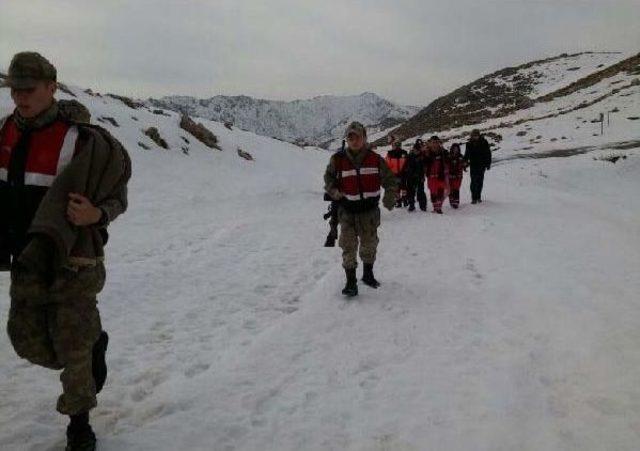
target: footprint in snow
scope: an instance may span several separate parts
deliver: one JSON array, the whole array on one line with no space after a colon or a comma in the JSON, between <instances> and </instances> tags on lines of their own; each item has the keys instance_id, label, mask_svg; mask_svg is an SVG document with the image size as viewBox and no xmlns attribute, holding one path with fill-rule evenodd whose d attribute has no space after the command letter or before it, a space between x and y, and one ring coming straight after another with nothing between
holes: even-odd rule
<instances>
[{"instance_id":1,"label":"footprint in snow","mask_svg":"<svg viewBox=\"0 0 640 451\"><path fill-rule=\"evenodd\" d=\"M478 270L476 266L475 261L474 259L468 259L466 264L465 267L466 270L472 273L472 275L476 281L476 283L479 283L484 277Z\"/></svg>"},{"instance_id":2,"label":"footprint in snow","mask_svg":"<svg viewBox=\"0 0 640 451\"><path fill-rule=\"evenodd\" d=\"M184 373L186 377L191 378L197 375L206 371L210 368L211 364L201 363L197 363L187 368Z\"/></svg>"}]
</instances>

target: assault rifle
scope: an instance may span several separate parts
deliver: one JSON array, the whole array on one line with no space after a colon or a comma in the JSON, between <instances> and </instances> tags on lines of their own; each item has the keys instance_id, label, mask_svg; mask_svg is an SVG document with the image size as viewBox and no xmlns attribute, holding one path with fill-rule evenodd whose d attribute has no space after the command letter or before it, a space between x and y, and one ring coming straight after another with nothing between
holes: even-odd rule
<instances>
[{"instance_id":1,"label":"assault rifle","mask_svg":"<svg viewBox=\"0 0 640 451\"><path fill-rule=\"evenodd\" d=\"M339 221L338 216L338 212L340 204L340 201L336 201L331 198L326 192L324 195L324 200L330 202L327 213L323 215L324 221L329 220L330 229L329 233L326 238L324 246L327 247L335 247L335 243L338 237L338 225ZM345 147L345 142L343 139L342 144L341 151L344 151Z\"/></svg>"}]
</instances>

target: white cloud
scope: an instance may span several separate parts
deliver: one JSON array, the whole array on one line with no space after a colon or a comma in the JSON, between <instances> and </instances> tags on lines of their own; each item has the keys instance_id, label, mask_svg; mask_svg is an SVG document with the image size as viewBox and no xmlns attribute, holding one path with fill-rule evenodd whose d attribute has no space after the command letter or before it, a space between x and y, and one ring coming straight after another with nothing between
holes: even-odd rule
<instances>
[{"instance_id":1,"label":"white cloud","mask_svg":"<svg viewBox=\"0 0 640 451\"><path fill-rule=\"evenodd\" d=\"M325 94L349 94L372 91L403 103L422 104L485 73L532 59L583 50L640 51L639 7L637 0L574 0L570 1L500 0L425 0L313 1L273 0L268 2L231 0L206 1L202 0L29 0L3 0L0 22L0 66L6 66L13 52L28 49L40 50L58 66L61 79L83 86L141 97L146 95L187 94L205 97L217 94L245 94L267 98L290 99Z\"/></svg>"}]
</instances>

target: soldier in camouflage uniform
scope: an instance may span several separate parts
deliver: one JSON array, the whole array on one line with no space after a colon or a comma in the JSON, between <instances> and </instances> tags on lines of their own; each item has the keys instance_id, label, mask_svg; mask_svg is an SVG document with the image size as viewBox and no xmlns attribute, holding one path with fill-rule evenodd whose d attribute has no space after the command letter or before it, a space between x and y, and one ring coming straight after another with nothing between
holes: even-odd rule
<instances>
[{"instance_id":1,"label":"soldier in camouflage uniform","mask_svg":"<svg viewBox=\"0 0 640 451\"><path fill-rule=\"evenodd\" d=\"M380 224L380 214L379 203L382 187L385 191L382 201L385 208L392 211L396 202L398 191L398 181L382 157L372 151L367 141L366 130L362 124L355 122L349 125L345 133L347 148L333 155L324 175L325 189L332 199L340 202L339 213L340 233L339 244L343 251L343 266L345 270L347 282L343 292L344 296L352 297L358 294L356 271L358 248L364 268L362 282L376 289L380 285L374 276L373 269L379 240L377 230Z\"/></svg>"},{"instance_id":2,"label":"soldier in camouflage uniform","mask_svg":"<svg viewBox=\"0 0 640 451\"><path fill-rule=\"evenodd\" d=\"M42 207L53 202L49 196L56 186L56 181L79 155L98 154L109 155L98 137L101 132L85 123L89 120L88 109L68 104L78 115L69 117L54 98L56 87L56 69L45 58L35 52L21 52L12 59L5 85L9 87L16 107L14 113L0 122L0 263L0 269L11 270L11 303L7 329L12 345L19 356L37 365L61 371L62 393L58 400L57 411L71 417L67 431L67 451L95 449L96 438L89 424L89 411L97 405L96 395L105 383L107 370L105 360L108 336L102 329L96 297L105 284L105 268L101 256L91 259L74 258L61 252L59 244L46 233L33 233L33 224ZM63 192L59 218L80 236L88 236L101 247L107 240L106 226L127 208L126 183L130 174L130 166L117 193L94 205L83 193Z\"/></svg>"}]
</instances>

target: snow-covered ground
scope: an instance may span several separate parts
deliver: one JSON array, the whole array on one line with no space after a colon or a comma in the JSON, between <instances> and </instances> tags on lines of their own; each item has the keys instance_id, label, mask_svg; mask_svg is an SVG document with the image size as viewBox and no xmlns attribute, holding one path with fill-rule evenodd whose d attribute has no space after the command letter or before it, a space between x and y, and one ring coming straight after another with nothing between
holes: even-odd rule
<instances>
[{"instance_id":1,"label":"snow-covered ground","mask_svg":"<svg viewBox=\"0 0 640 451\"><path fill-rule=\"evenodd\" d=\"M610 154L605 141L595 143L604 149L569 158L504 160L495 164L486 179L486 203L470 206L466 178L461 210L446 209L443 216L402 211L384 212L377 275L383 284L378 291L361 287L361 297L346 302L339 293L344 282L339 249L322 248L328 225L323 223L322 176L328 153L302 148L202 120L220 139L222 152L206 148L177 127L179 117L129 109L114 99L89 96L75 90L94 115L114 117L120 126L106 126L129 147L134 163L129 212L112 225L108 250L108 285L99 298L103 322L110 335L108 382L92 415L101 450L555 450L637 450L640 439L640 385L640 149L630 149L616 165L592 158ZM55 373L17 359L5 335L0 345L0 450L63 450L65 419L54 411L60 387ZM7 274L0 274L0 323L5 324L9 305ZM173 149L159 150L140 130L153 124ZM11 110L7 91L0 89L0 115ZM236 156L237 146L253 154L254 163ZM627 127L607 142L615 142L632 133ZM182 136L189 138L189 156L181 153ZM152 148L143 151L138 140Z\"/></svg>"},{"instance_id":2,"label":"snow-covered ground","mask_svg":"<svg viewBox=\"0 0 640 451\"><path fill-rule=\"evenodd\" d=\"M532 107L518 111L508 116L488 120L482 124L466 126L439 133L439 137L450 142L463 140L462 135L467 134L474 128L501 135L502 139L495 143L494 158L501 159L517 158L532 153L552 153L556 151L592 147L605 148L633 142L640 146L640 76L623 72L611 77L607 78L596 84L550 101L537 103ZM604 118L603 128L599 120L601 113ZM421 137L427 139L432 134L428 133ZM549 71L549 76L553 79L553 71ZM571 79L564 79L567 83L575 81ZM591 64L602 61L601 57Z\"/></svg>"}]
</instances>

